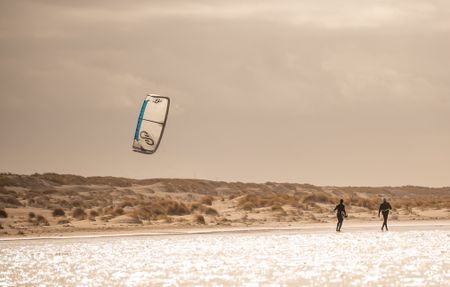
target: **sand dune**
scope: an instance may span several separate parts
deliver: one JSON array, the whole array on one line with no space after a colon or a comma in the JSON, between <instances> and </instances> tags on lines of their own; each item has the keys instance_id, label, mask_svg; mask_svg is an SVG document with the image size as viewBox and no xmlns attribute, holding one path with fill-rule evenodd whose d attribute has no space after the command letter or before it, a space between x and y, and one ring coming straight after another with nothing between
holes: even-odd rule
<instances>
[{"instance_id":1,"label":"sand dune","mask_svg":"<svg viewBox=\"0 0 450 287\"><path fill-rule=\"evenodd\" d=\"M268 182L264 184L185 179L150 179L142 180L108 177L83 177L74 175L42 174L26 175L0 174L0 209L7 218L0 218L0 236L7 236L86 232L115 232L134 230L138 231L179 228L184 229L226 227L230 228L276 226L280 227L299 226L314 223L334 223L335 217L332 211L339 198L345 199L350 222L378 221L377 212L381 199L387 196L394 208L391 217L392 221L445 220L450 218L450 188L433 188L409 186L396 187L322 187L309 184L277 183Z\"/></svg>"}]
</instances>

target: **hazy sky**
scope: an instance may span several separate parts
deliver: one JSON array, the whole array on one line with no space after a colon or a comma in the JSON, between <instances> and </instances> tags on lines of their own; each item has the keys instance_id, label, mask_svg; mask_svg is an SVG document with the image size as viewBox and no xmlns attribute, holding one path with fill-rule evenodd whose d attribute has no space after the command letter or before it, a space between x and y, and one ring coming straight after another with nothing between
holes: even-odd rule
<instances>
[{"instance_id":1,"label":"hazy sky","mask_svg":"<svg viewBox=\"0 0 450 287\"><path fill-rule=\"evenodd\" d=\"M321 185L450 185L450 2L433 0L253 1L0 1L0 170L18 173L53 172L87 175L108 175L138 178L167 177L200 178L217 180L305 182ZM131 145L140 105L148 92L170 97L172 104L164 137L156 155L144 155L132 152Z\"/></svg>"}]
</instances>

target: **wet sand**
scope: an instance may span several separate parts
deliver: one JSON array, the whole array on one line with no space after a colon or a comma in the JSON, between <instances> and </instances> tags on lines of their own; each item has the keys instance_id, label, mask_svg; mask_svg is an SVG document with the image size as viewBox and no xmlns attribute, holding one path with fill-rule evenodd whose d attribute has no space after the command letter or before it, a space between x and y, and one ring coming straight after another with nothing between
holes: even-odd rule
<instances>
[{"instance_id":1,"label":"wet sand","mask_svg":"<svg viewBox=\"0 0 450 287\"><path fill-rule=\"evenodd\" d=\"M73 286L77 285L92 286L259 286L438 286L449 286L450 279L450 224L446 222L391 224L391 232L381 232L376 224L345 224L342 233L336 233L329 224L282 228L197 230L184 231L174 230L159 233L78 235L73 237L40 238L36 240L17 240L10 238L0 241L0 286L22 285Z\"/></svg>"},{"instance_id":2,"label":"wet sand","mask_svg":"<svg viewBox=\"0 0 450 287\"><path fill-rule=\"evenodd\" d=\"M193 227L179 226L181 227L161 226L157 226L150 228L136 228L125 230L118 229L102 230L79 230L72 232L51 232L39 234L30 234L18 236L12 236L0 237L0 241L32 240L47 239L91 238L104 237L150 236L169 235L229 233L270 232L293 231L313 233L334 232L336 226L335 223L319 223L285 224L268 224L260 226L242 227L219 227L215 226ZM427 220L417 221L411 220L409 221L391 221L389 224L390 231L426 230L441 229L445 230L450 228L450 220ZM345 220L341 233L349 232L376 231L380 230L382 222L375 222L353 221Z\"/></svg>"}]
</instances>

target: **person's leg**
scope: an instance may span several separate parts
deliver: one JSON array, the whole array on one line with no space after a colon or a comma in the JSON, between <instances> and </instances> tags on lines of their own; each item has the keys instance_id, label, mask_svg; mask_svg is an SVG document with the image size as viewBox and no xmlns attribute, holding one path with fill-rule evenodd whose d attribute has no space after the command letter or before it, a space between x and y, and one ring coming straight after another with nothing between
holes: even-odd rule
<instances>
[{"instance_id":1,"label":"person's leg","mask_svg":"<svg viewBox=\"0 0 450 287\"><path fill-rule=\"evenodd\" d=\"M339 231L340 231L343 223L343 218L339 218L338 225L339 225L338 230Z\"/></svg>"},{"instance_id":2,"label":"person's leg","mask_svg":"<svg viewBox=\"0 0 450 287\"><path fill-rule=\"evenodd\" d=\"M388 218L388 214L390 213L386 212L384 214L383 212L384 223L383 223L386 228L387 232L388 230L387 222Z\"/></svg>"}]
</instances>

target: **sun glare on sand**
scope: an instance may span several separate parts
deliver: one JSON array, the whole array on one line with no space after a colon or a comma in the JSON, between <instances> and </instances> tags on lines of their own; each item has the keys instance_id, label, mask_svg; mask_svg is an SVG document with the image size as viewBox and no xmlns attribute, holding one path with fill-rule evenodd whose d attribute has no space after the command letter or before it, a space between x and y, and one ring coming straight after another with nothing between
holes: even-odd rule
<instances>
[{"instance_id":1,"label":"sun glare on sand","mask_svg":"<svg viewBox=\"0 0 450 287\"><path fill-rule=\"evenodd\" d=\"M0 263L0 286L45 284L46 286L67 285L104 286L118 285L125 286L208 286L374 286L450 286L450 234L447 227L434 230L403 231L384 233L373 231L354 230L346 233L285 231L271 232L229 233L110 238L70 239L4 242L0 244L2 259Z\"/></svg>"}]
</instances>

